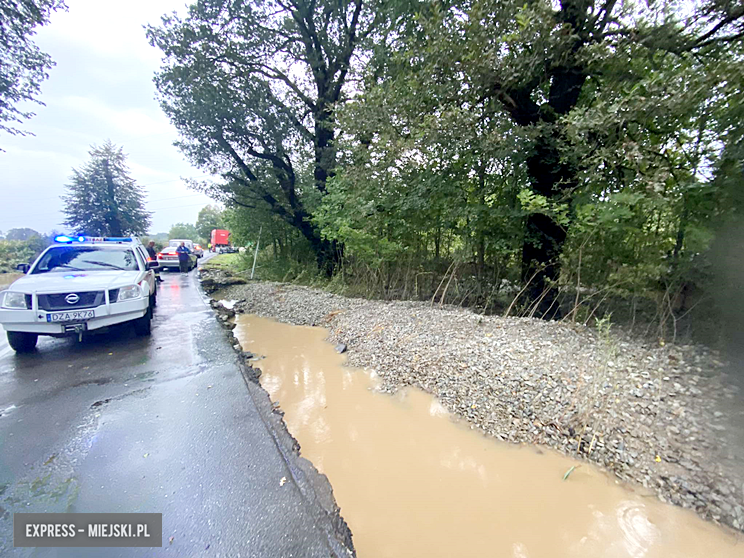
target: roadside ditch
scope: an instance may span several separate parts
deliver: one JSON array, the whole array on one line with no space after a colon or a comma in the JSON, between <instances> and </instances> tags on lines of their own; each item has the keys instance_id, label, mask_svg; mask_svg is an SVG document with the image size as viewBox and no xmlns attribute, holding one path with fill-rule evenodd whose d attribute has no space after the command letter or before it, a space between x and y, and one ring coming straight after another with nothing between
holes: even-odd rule
<instances>
[{"instance_id":1,"label":"roadside ditch","mask_svg":"<svg viewBox=\"0 0 744 558\"><path fill-rule=\"evenodd\" d=\"M348 347L348 364L375 372L380 380L379 389L392 394L411 385L433 395L449 411L487 435L506 441L553 448L567 456L596 463L619 479L644 488L661 500L691 509L705 519L741 530L744 525L744 465L726 441L735 425L727 412L740 395L726 377L718 355L699 347L655 346L623 337L612 332L529 319L480 316L464 309L433 308L427 303L370 301L340 297L323 291L274 283L248 283L242 278L221 270L218 274L202 273L212 293L221 287L223 278L232 284L220 290L217 298L236 301L230 310L213 301L225 324L231 324L235 312L270 317L292 325L319 325L330 330L329 341Z\"/></svg>"}]
</instances>

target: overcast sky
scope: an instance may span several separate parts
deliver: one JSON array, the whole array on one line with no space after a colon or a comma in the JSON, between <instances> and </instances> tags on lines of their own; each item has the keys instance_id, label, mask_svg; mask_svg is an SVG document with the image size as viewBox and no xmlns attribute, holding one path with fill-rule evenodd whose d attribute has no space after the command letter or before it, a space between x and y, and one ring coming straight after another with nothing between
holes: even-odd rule
<instances>
[{"instance_id":1,"label":"overcast sky","mask_svg":"<svg viewBox=\"0 0 744 558\"><path fill-rule=\"evenodd\" d=\"M147 191L147 209L153 212L151 233L166 232L176 222L195 222L199 210L212 200L187 188L181 178L202 178L202 172L190 165L173 145L177 135L154 99L155 92L152 77L160 62L159 52L147 44L143 24L158 23L161 15L174 11L184 12L185 0L128 0L122 3L103 0L66 0L68 11L54 14L49 25L38 30L35 42L57 62L42 88L41 99L47 106L34 106L36 116L20 126L36 136L14 137L0 132L0 178L0 229L4 232L11 228L28 227L44 232L62 229L61 198L73 167L80 167L88 158L89 146L109 139L124 148L133 178Z\"/></svg>"}]
</instances>

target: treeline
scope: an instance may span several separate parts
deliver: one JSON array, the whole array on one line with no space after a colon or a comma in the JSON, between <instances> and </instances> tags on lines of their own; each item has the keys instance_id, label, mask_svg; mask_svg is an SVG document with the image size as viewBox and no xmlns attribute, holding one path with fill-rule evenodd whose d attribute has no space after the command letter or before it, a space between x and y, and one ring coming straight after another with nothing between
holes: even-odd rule
<instances>
[{"instance_id":1,"label":"treeline","mask_svg":"<svg viewBox=\"0 0 744 558\"><path fill-rule=\"evenodd\" d=\"M224 228L223 210L213 205L209 205L202 208L198 214L196 223L175 223L170 229L167 235L167 239L190 239L206 248L211 238L211 231L214 229L220 229Z\"/></svg>"},{"instance_id":2,"label":"treeline","mask_svg":"<svg viewBox=\"0 0 744 558\"><path fill-rule=\"evenodd\" d=\"M720 0L673 5L566 0L559 3L481 0L438 2L350 0L297 0L274 2L206 0L192 6L186 17L168 16L147 31L151 42L164 52L163 68L155 78L163 108L181 134L180 148L196 164L222 180L194 185L230 207L231 228L255 235L261 225L273 255L285 262L287 279L312 262L321 274L372 296L414 298L479 307L481 311L586 322L606 314L665 340L700 332L717 338L722 306L713 304L722 292L731 310L732 261L736 259L743 173L744 11L739 3Z\"/></svg>"},{"instance_id":3,"label":"treeline","mask_svg":"<svg viewBox=\"0 0 744 558\"><path fill-rule=\"evenodd\" d=\"M14 228L9 230L4 234L0 231L0 273L11 273L16 272L16 266L20 264L31 263L47 246L53 242L54 233L46 235L29 228Z\"/></svg>"}]
</instances>

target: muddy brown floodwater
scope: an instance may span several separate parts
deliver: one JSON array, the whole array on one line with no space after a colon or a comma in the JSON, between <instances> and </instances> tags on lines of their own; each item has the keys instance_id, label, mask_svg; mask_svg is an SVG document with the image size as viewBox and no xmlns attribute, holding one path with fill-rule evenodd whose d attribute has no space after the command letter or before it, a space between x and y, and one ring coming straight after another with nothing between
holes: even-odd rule
<instances>
[{"instance_id":1,"label":"muddy brown floodwater","mask_svg":"<svg viewBox=\"0 0 744 558\"><path fill-rule=\"evenodd\" d=\"M249 315L239 315L234 332L245 349L266 357L255 364L262 370L261 384L284 411L288 428L301 445L303 455L328 476L342 514L351 529L359 558L407 557L424 558L462 556L520 558L651 558L744 557L744 539L698 518L692 512L661 503L655 496L620 484L609 475L587 463L574 461L551 451L511 445L488 438L452 417L432 396L409 387L394 396L377 392L374 373L344 366L344 360L326 340L326 329L292 326ZM564 482L563 475L573 466L578 466Z\"/></svg>"}]
</instances>

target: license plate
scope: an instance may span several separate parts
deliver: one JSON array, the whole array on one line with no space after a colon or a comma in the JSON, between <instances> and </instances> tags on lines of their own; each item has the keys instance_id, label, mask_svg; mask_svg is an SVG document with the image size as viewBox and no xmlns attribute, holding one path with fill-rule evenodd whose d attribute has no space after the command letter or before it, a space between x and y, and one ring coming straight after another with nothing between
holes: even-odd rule
<instances>
[{"instance_id":1,"label":"license plate","mask_svg":"<svg viewBox=\"0 0 744 558\"><path fill-rule=\"evenodd\" d=\"M91 319L95 316L94 310L82 310L80 311L73 311L49 313L46 316L47 322L51 322L55 323L60 322L67 322Z\"/></svg>"}]
</instances>

